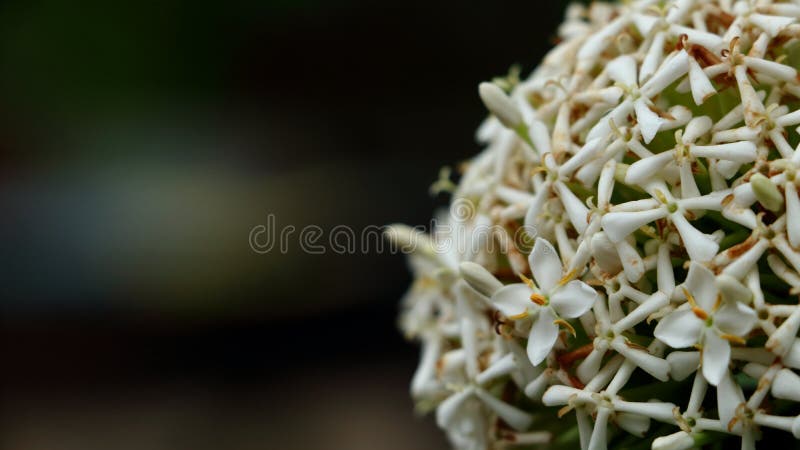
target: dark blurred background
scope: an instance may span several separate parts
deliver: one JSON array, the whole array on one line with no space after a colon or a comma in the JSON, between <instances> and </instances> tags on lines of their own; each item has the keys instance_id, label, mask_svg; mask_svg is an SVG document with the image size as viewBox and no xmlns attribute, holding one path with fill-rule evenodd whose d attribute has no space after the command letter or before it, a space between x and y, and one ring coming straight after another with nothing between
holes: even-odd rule
<instances>
[{"instance_id":1,"label":"dark blurred background","mask_svg":"<svg viewBox=\"0 0 800 450\"><path fill-rule=\"evenodd\" d=\"M442 449L447 445L430 418L415 417L407 388L417 360L417 347L404 341L396 326L397 303L410 281L403 256L383 253L309 255L292 242L287 253L255 254L247 243L250 230L274 213L277 226L363 227L398 222L426 224L435 208L447 202L427 193L441 166L455 164L479 151L473 132L485 115L475 88L479 82L507 72L511 63L520 63L526 75L551 44L564 10L560 3L495 1L471 7L461 2L438 3L294 0L205 2L149 1L93 2L6 1L0 4L0 293L2 307L0 445L6 450L99 449Z\"/></svg>"}]
</instances>

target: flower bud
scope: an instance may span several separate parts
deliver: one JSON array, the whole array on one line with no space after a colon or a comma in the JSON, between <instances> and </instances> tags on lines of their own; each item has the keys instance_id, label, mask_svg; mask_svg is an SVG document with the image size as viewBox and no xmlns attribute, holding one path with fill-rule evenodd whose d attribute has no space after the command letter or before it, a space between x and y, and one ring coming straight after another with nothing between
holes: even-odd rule
<instances>
[{"instance_id":1,"label":"flower bud","mask_svg":"<svg viewBox=\"0 0 800 450\"><path fill-rule=\"evenodd\" d=\"M783 197L775 184L768 178L761 174L755 174L750 178L750 182L757 200L766 208L775 212L780 211L784 203Z\"/></svg>"},{"instance_id":2,"label":"flower bud","mask_svg":"<svg viewBox=\"0 0 800 450\"><path fill-rule=\"evenodd\" d=\"M471 262L462 262L459 267L461 275L470 286L477 291L487 297L491 298L497 290L503 287L503 284L499 281L481 265Z\"/></svg>"},{"instance_id":3,"label":"flower bud","mask_svg":"<svg viewBox=\"0 0 800 450\"><path fill-rule=\"evenodd\" d=\"M479 94L481 99L488 110L497 117L500 122L506 127L513 130L517 130L523 123L522 116L520 112L503 90L495 84L488 82L484 82L479 85Z\"/></svg>"}]
</instances>

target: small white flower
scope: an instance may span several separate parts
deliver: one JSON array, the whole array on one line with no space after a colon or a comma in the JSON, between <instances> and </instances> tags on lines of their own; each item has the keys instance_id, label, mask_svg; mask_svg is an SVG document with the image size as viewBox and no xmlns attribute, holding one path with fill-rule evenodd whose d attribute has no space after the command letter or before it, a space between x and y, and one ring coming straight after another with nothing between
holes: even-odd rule
<instances>
[{"instance_id":1,"label":"small white flower","mask_svg":"<svg viewBox=\"0 0 800 450\"><path fill-rule=\"evenodd\" d=\"M641 227L659 219L668 218L677 229L691 260L704 262L711 260L718 250L719 246L714 237L703 233L689 223L685 215L687 211L695 209L721 209L721 193L715 193L698 197L682 199L676 199L668 192L663 183L653 181L648 186L648 190L654 198L619 205L609 213L603 216L602 225L612 242L620 242Z\"/></svg>"},{"instance_id":2,"label":"small white flower","mask_svg":"<svg viewBox=\"0 0 800 450\"><path fill-rule=\"evenodd\" d=\"M740 303L720 302L714 274L708 268L692 261L686 281L682 285L688 301L685 308L680 308L663 318L658 324L654 333L658 339L675 348L684 348L699 344L702 348L702 369L704 377L713 385L718 385L727 370L731 352L730 341L744 343L742 337L751 331L756 321L756 314L752 309Z\"/></svg>"},{"instance_id":3,"label":"small white flower","mask_svg":"<svg viewBox=\"0 0 800 450\"><path fill-rule=\"evenodd\" d=\"M541 238L537 238L529 258L529 263L535 284L531 281L508 285L497 291L492 298L492 304L510 320L520 320L532 317L533 322L528 339L527 350L529 358L534 365L540 364L550 352L558 337L559 324L570 327L564 319L578 318L591 308L597 297L597 292L581 280L570 280L574 274L564 274L561 260L552 244Z\"/></svg>"}]
</instances>

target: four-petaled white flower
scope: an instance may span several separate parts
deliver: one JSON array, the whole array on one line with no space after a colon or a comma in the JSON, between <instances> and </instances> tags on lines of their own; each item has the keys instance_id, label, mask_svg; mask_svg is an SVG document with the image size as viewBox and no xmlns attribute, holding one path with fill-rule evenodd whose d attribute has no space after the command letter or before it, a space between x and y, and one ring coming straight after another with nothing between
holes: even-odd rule
<instances>
[{"instance_id":1,"label":"four-petaled white flower","mask_svg":"<svg viewBox=\"0 0 800 450\"><path fill-rule=\"evenodd\" d=\"M743 337L751 331L757 320L755 310L739 302L722 301L715 280L714 274L707 268L696 262L692 262L686 280L681 287L687 299L686 303L662 319L657 326L654 333L658 339L675 348L682 348L700 344L702 351L702 374L713 385L718 385L728 368L731 352L731 342L744 343Z\"/></svg>"},{"instance_id":2,"label":"four-petaled white flower","mask_svg":"<svg viewBox=\"0 0 800 450\"><path fill-rule=\"evenodd\" d=\"M523 283L517 283L505 286L495 293L491 300L495 307L511 320L519 320L532 317L533 321L527 345L527 352L532 363L537 366L546 358L557 340L560 324L571 330L571 326L565 320L579 317L591 308L597 297L597 292L584 282L572 279L574 273L564 274L561 260L552 244L541 238L537 238L529 258L529 264L534 278Z\"/></svg>"}]
</instances>

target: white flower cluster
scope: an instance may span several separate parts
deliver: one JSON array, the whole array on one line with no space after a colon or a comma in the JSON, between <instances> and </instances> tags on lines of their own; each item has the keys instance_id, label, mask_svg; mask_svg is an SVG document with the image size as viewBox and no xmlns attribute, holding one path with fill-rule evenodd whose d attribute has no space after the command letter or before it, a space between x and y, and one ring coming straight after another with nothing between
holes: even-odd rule
<instances>
[{"instance_id":1,"label":"white flower cluster","mask_svg":"<svg viewBox=\"0 0 800 450\"><path fill-rule=\"evenodd\" d=\"M430 237L399 225L390 228L393 239L420 243L410 259L416 281L405 298L401 325L409 337L420 340L424 350L410 390L421 409L436 410L436 420L456 448L478 450L551 444L565 448L602 449L615 445L661 449L685 449L737 435L748 450L770 429L793 441L800 438L800 304L800 127L800 3L764 0L635 0L619 4L572 5L559 29L560 42L525 81L513 74L479 86L479 95L492 114L477 132L486 149L463 166L460 183L452 188L454 201L468 200L477 206L470 218L450 218L452 232L470 238L478 226L493 225L489 240L507 238L523 227L531 248L440 252Z\"/></svg>"}]
</instances>

